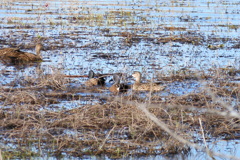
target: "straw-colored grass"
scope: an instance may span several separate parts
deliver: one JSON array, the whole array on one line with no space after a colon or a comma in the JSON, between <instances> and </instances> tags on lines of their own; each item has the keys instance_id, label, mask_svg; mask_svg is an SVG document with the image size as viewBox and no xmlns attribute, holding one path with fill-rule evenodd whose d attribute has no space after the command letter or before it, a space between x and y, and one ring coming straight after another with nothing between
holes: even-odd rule
<instances>
[{"instance_id":1,"label":"straw-colored grass","mask_svg":"<svg viewBox=\"0 0 240 160\"><path fill-rule=\"evenodd\" d=\"M227 98L231 98L233 94L224 91L224 87L236 87L227 83L224 86L214 85L205 86L202 92L178 96L170 95L165 97L166 101L161 101L153 96L149 103L136 96L101 97L108 101L104 104L88 105L80 107L55 111L48 108L48 102L52 99L60 99L65 97L66 93L60 93L67 90L67 82L62 79L56 82L56 76L48 76L49 80L42 78L37 82L29 84L39 87L44 92L43 86L48 86L51 81L54 87L50 87L54 91L58 91L58 93L42 93L30 89L10 91L11 90L1 90L1 101L5 107L0 108L1 137L5 137L5 141L15 145L17 149L37 147L39 151L41 150L51 155L60 156L65 153L72 156L95 155L105 154L113 158L117 158L132 155L169 154L186 153L190 151L190 147L195 147L200 150L207 151L205 147L200 147L201 143L191 143L202 136L205 132L203 141L207 138L212 137L230 139L234 138L234 133L238 132L239 113L231 108ZM9 154L8 149L2 150L4 158L11 158L17 154ZM33 155L38 156L40 152L23 152L26 158ZM219 95L227 99L224 102ZM66 88L59 92L59 89L63 89L62 84ZM234 96L238 95L234 91ZM211 154L217 155L215 152Z\"/></svg>"}]
</instances>

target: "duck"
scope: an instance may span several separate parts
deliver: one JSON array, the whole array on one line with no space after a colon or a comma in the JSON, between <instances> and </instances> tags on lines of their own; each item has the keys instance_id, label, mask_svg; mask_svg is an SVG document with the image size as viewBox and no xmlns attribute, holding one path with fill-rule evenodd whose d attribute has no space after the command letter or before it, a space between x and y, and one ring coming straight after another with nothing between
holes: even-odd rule
<instances>
[{"instance_id":1,"label":"duck","mask_svg":"<svg viewBox=\"0 0 240 160\"><path fill-rule=\"evenodd\" d=\"M212 50L216 50L224 47L224 44L216 45L210 45L212 44L208 45L208 48Z\"/></svg>"},{"instance_id":2,"label":"duck","mask_svg":"<svg viewBox=\"0 0 240 160\"><path fill-rule=\"evenodd\" d=\"M135 79L135 83L132 85L132 89L136 91L161 91L165 89L165 86L160 85L156 83L142 83L141 80L142 77L141 72L135 71L134 71L132 75L132 77L136 78Z\"/></svg>"},{"instance_id":3,"label":"duck","mask_svg":"<svg viewBox=\"0 0 240 160\"><path fill-rule=\"evenodd\" d=\"M85 82L85 85L88 87L100 85L104 86L103 85L105 84L105 80L104 77L99 76L98 78L93 78L98 75L94 75L96 74L91 70L90 69L88 76L89 79Z\"/></svg>"},{"instance_id":4,"label":"duck","mask_svg":"<svg viewBox=\"0 0 240 160\"><path fill-rule=\"evenodd\" d=\"M130 86L123 83L120 83L120 78L118 74L114 74L113 76L114 84L109 88L110 92L114 93L123 92L127 92L128 90L129 88L130 90Z\"/></svg>"},{"instance_id":5,"label":"duck","mask_svg":"<svg viewBox=\"0 0 240 160\"><path fill-rule=\"evenodd\" d=\"M41 52L42 49L43 51L43 45L41 43L37 43L35 48L36 54L26 52L22 51L18 48L4 48L0 49L0 54L1 58L5 59L3 58L11 59L13 63L16 62L33 62L42 61Z\"/></svg>"}]
</instances>

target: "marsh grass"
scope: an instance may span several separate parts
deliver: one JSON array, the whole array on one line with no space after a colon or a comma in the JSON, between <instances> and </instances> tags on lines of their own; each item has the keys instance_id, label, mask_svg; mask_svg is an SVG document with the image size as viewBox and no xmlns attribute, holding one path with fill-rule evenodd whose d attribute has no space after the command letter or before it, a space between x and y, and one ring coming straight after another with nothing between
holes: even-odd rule
<instances>
[{"instance_id":1,"label":"marsh grass","mask_svg":"<svg viewBox=\"0 0 240 160\"><path fill-rule=\"evenodd\" d=\"M0 86L0 137L5 146L1 148L0 159L28 159L48 156L60 158L67 156L82 157L86 155L107 155L111 158L119 158L131 156L166 155L182 153L186 154L191 153L192 148L205 152L211 157L218 156L230 159L234 157L214 153L209 150L205 142L208 140L214 143L214 139L238 139L239 125L239 83L231 81L240 73L238 68L213 68L209 70L194 71L187 68L180 69L168 74L158 73L157 79L166 85L176 82L182 82L196 80L201 83L201 88L195 92L180 95L174 94L168 94L164 96L150 92L143 96L139 93L110 95L107 88L89 88L82 85L70 87L71 80L65 77L61 70L54 68L52 73L46 74L40 70L34 75L23 77L7 87ZM2 45L18 46L18 42L33 42L35 36L43 38L50 51L46 54L51 54L52 49L59 50L65 48L80 48L86 52L92 52L97 49L105 51L108 47L112 49L115 44L121 53L126 52L132 46L138 47L138 43L143 42L152 46L175 42L182 44L206 47L210 44L236 43L232 48L240 48L236 40L214 35L216 29L228 28L230 30L238 30L239 25L212 25L201 20L201 15L194 17L188 16L184 17L174 16L181 21L180 26L166 22L169 16L164 17L161 13L168 13L175 14L167 8L169 7L153 6L157 12L157 17L142 13L149 12L153 9L145 9L117 10L102 9L71 3L63 6L62 10L57 10L59 6L47 6L40 3L25 10L39 16L38 18L18 18L10 17L1 21L6 32L0 36ZM51 106L51 104L58 104L62 101L72 102L86 97L90 100L97 99L97 105L78 105L55 110ZM103 52L102 56L97 57L115 60L117 56L107 55ZM26 30L15 31L15 29L34 28L36 35ZM194 31L195 21L205 22L199 26ZM85 96L86 93L99 93L99 96ZM116 43L112 42L108 37L116 37ZM204 16L205 21L213 18ZM227 47L214 48L214 50L222 49ZM6 10L11 5L6 3ZM13 13L11 6L8 13ZM91 28L98 28L100 32L94 30ZM67 53L70 55L78 49ZM218 11L213 9L215 16ZM55 18L53 13L59 13ZM202 32L212 32L208 35ZM156 49L156 54L161 50ZM68 39L75 43L69 43ZM81 46L75 46L78 42ZM200 30L207 26L207 29ZM9 29L13 29L9 34ZM131 53L127 56L131 58ZM198 56L197 51L194 55ZM160 66L159 62L155 63ZM20 84L19 88L15 87Z\"/></svg>"},{"instance_id":2,"label":"marsh grass","mask_svg":"<svg viewBox=\"0 0 240 160\"><path fill-rule=\"evenodd\" d=\"M214 84L205 85L201 91L197 93L190 93L185 95L153 96L147 101L140 97L132 95L127 96L121 93L119 96L102 97L107 101L103 104L89 105L74 108L55 111L48 108L49 102L56 100L55 103L67 96L74 95L78 90L70 91L66 85L70 81L64 78L60 71L56 71L52 74L42 78L28 79L29 85L24 90L16 89L11 90L7 89L1 89L1 102L3 107L0 110L1 136L5 142L14 145L15 149L10 153L8 149L2 149L2 155L4 159L19 157L37 157L42 156L41 152L58 157L65 155L80 157L84 155L100 155L105 154L112 158L126 157L132 155L138 156L145 155L189 153L191 145L206 152L206 148L200 147L205 139L215 138L226 139L234 139L239 129L239 120L238 105L232 105L231 101L237 101L236 97L239 97L239 91L234 83L227 83L223 84L216 75L208 75ZM80 93L87 87L83 86L78 88ZM17 151L20 149L25 150L20 156ZM227 79L231 77L228 72L224 72ZM202 136L201 132L205 133L203 140ZM34 89L30 86L34 83ZM44 86L49 90L43 90ZM198 139L197 143L191 143ZM165 101L160 100L164 97ZM32 151L33 148L38 150Z\"/></svg>"}]
</instances>

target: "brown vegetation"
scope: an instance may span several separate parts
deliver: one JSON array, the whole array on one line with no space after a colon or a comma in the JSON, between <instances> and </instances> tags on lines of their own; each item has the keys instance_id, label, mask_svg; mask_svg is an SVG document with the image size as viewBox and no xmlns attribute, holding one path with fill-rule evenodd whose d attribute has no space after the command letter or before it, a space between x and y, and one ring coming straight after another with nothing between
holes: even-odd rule
<instances>
[{"instance_id":1,"label":"brown vegetation","mask_svg":"<svg viewBox=\"0 0 240 160\"><path fill-rule=\"evenodd\" d=\"M111 158L129 157L155 155L168 155L184 153L184 158L191 154L192 147L214 159L216 155L224 159L237 159L236 157L228 156L212 152L208 145L216 146L215 142L220 140L239 139L239 82L240 78L238 49L240 48L238 33L240 25L234 25L237 21L237 3L224 2L207 2L199 8L195 1L171 1L171 3L154 3L146 1L113 1L109 3L102 1L89 3L84 1L70 1L34 3L21 1L1 2L0 9L2 14L0 39L1 47L17 47L28 50L38 42L43 42L47 48L43 55L44 61L36 67L36 63L29 65L28 61L41 61L42 57L22 52L13 48L9 50L14 53L6 57L5 51L0 60L1 73L0 98L0 136L1 140L0 159L35 159L58 158L85 158L85 156L106 155ZM84 85L87 76L77 76L72 74L81 74L93 68L101 72L109 72L113 75L116 70L122 70L129 75L136 69L153 75L155 80L161 83L166 89L162 91L153 92L153 90L139 92L129 88L134 83L115 83L113 93L108 90L111 85L107 79L105 87L96 82L97 86ZM20 59L25 59L23 64L11 66ZM100 79L110 74L94 77ZM230 67L218 68L226 65ZM56 69L50 66L59 66Z\"/></svg>"},{"instance_id":2,"label":"brown vegetation","mask_svg":"<svg viewBox=\"0 0 240 160\"><path fill-rule=\"evenodd\" d=\"M1 89L0 99L2 106L0 110L1 137L5 139L4 142L14 144L19 150L31 146L47 152L51 155L60 156L65 153L72 156L95 155L106 154L113 158L117 158L132 155L167 154L173 154L181 152L185 153L189 151L193 141L201 139L203 131L207 139L213 137L228 139L236 138L235 133L239 132L239 114L233 108L229 107L232 97L239 97L239 90L231 83L218 83L218 78L208 75L216 83L204 86L202 91L185 95L153 96L148 100L141 98L136 95L127 95L123 94L116 97L98 97L98 99L105 99L105 103L101 104L80 106L72 109L53 109L48 105L55 104L64 99L68 101L81 99L81 96L75 96L76 93L86 90L84 85L76 90L70 90L67 84L69 80L64 79L61 73L57 72L46 79L42 76L26 80L30 84L24 89ZM38 152L28 152L24 149L25 157L32 156L39 156ZM13 158L11 152L3 150L3 158ZM222 103L221 98L227 99ZM198 146L202 151L206 149ZM51 89L51 92L44 89ZM234 107L239 109L239 105Z\"/></svg>"}]
</instances>

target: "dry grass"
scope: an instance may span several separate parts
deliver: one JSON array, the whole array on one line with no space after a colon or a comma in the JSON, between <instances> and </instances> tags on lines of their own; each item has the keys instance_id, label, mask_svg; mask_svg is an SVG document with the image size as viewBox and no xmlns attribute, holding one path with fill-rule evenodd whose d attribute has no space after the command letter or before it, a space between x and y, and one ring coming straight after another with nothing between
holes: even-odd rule
<instances>
[{"instance_id":1,"label":"dry grass","mask_svg":"<svg viewBox=\"0 0 240 160\"><path fill-rule=\"evenodd\" d=\"M114 102L103 105L87 106L71 110L59 112L51 112L46 110L42 111L38 111L39 107L28 105L18 106L18 108L12 108L4 111L0 121L2 128L4 132L3 136L14 143L13 139L18 139L17 145L27 145L28 143L32 143L32 145L41 145L42 149L54 148L53 152L63 153L64 152L68 153L69 155L80 156L84 154L100 154L104 153L113 156L121 156L131 154L143 155L154 154L176 153L188 150L188 146L183 146L177 141L164 132L155 124L145 116L145 114L138 110L135 106ZM169 120L167 114L160 109L153 109L152 112L156 114L156 116L164 118L167 124ZM178 126L178 131L182 136L187 137L187 135L181 132ZM174 128L176 124L169 123L169 127ZM73 131L73 135L68 134ZM159 146L159 150L154 148ZM39 139L36 142L35 139Z\"/></svg>"},{"instance_id":2,"label":"dry grass","mask_svg":"<svg viewBox=\"0 0 240 160\"><path fill-rule=\"evenodd\" d=\"M88 88L84 86L70 87L68 79L57 69L53 68L53 72L47 75L39 70L36 75L18 80L7 87L0 86L0 136L5 148L0 148L0 159L29 159L44 156L53 156L59 159L66 155L79 157L105 154L112 158L143 155L190 153L190 148L194 148L207 153L213 159L218 156L228 159L237 159L232 157L211 152L205 144L206 140L214 138L223 139L237 139L239 131L239 84L232 82L235 75L239 74L239 70L232 68L224 68L205 71L192 71L185 68L168 75L159 74L158 79L166 85L176 82L195 81L199 82L202 89L197 92L182 95L168 94L164 95L147 93L145 97L140 94L128 95L122 94L115 96L85 96L84 93L103 93L108 88ZM200 15L194 19L178 17L171 18L176 22L175 18L179 18L180 22L188 22L189 26L185 28L180 26L176 27L170 24L164 15L171 15L170 9L155 9L157 13L157 18L147 16L153 14L147 9L148 5L141 9L135 6L129 10L110 11L101 5L103 11L94 5L76 3L63 5L67 9L59 10L58 6L50 3L42 4L38 7L29 5L29 9L24 10L28 14L37 14L39 18L15 18L13 14L3 19L1 23L6 31L1 36L1 44L12 47L28 48L24 42L34 42L36 37L41 38L48 46L47 50L55 49L61 52L73 48L82 50L91 53L98 49L103 50L103 54L96 58L115 59L119 57L104 54L103 45L107 46L107 53L118 46L120 52L133 52L128 49L142 41L149 45L156 45L175 42L182 44L200 45L207 48L207 45L228 44L225 49L240 48L235 39L223 38L219 34L218 30L226 31L219 25L211 25L207 19L212 19L211 14L202 21ZM76 100L82 101L86 97L90 100L98 100L96 105L86 105L78 104L72 108L70 104ZM68 102L69 107L55 108L51 104L58 104L64 101ZM1 6L9 12L15 12L6 2ZM205 22L195 30L194 30L195 22ZM226 26L230 29L237 30L238 26L234 25ZM27 28L35 29L39 33L30 33ZM52 15L59 11L58 18L54 19ZM110 40L106 37L114 37L114 41ZM79 26L78 32L73 26ZM204 34L204 30L213 34ZM23 88L15 88L18 84ZM51 51L46 54L56 54ZM131 3L126 3L129 8ZM231 48L230 43L235 43ZM20 30L15 32L14 28ZM220 3L220 7L225 5Z\"/></svg>"},{"instance_id":3,"label":"dry grass","mask_svg":"<svg viewBox=\"0 0 240 160\"><path fill-rule=\"evenodd\" d=\"M29 105L24 105L2 111L0 123L4 132L3 136L10 142L14 143L18 146L24 146L30 143L34 146L39 146L43 151L52 148L52 153L66 153L75 156L103 154L115 157L119 157L126 156L130 154L137 155L162 154L172 154L189 151L188 145L184 145L165 131L155 123L142 111L138 109L139 103L132 102L136 105L125 104L120 102L109 102L103 105L87 106L65 111L55 112L45 110L39 111L40 107ZM200 118L204 124L204 130L212 136L234 135L237 130L235 126L239 123L238 119L228 119L222 116L209 113L201 113L197 110L193 111L188 110L192 108L182 108L177 104L178 108L170 107L171 104L161 104L147 110L164 123L174 133L188 141L194 140L191 134L199 132L199 124L198 119ZM217 108L215 105L207 107L213 109ZM14 139L18 139L17 143Z\"/></svg>"},{"instance_id":4,"label":"dry grass","mask_svg":"<svg viewBox=\"0 0 240 160\"><path fill-rule=\"evenodd\" d=\"M172 95L165 97L166 101L161 101L162 97L152 97L151 103L147 103L144 99L134 96L103 97L107 102L103 104L89 105L72 109L66 109L55 111L50 109L48 105L65 99L73 101L76 90L70 91L67 86L68 81L58 77L63 75L56 72L55 74L44 78L28 79L29 85L24 89L1 89L1 102L3 107L0 110L1 136L6 143L10 143L15 145L17 149L21 149L24 157L39 156L41 152L31 152L31 148L35 147L40 151L48 152L49 155L61 156L65 153L70 156L96 155L105 154L113 158L117 158L132 155L169 154L186 153L190 151L190 147L195 147L207 152L206 148L199 147L204 140L212 137L230 139L235 139L235 133L239 132L239 120L238 105L232 106L231 101L237 101L239 90L231 83L224 83L219 81L217 76L210 76L215 83L204 87L202 92L178 96ZM2 153L3 158L13 158L18 153L4 149ZM204 132L205 137L197 143L191 143L201 137ZM79 91L87 90L83 85L81 90L79 86ZM50 85L52 92L48 93ZM75 97L75 99L81 99L81 97ZM29 151L22 149L27 147Z\"/></svg>"}]
</instances>

